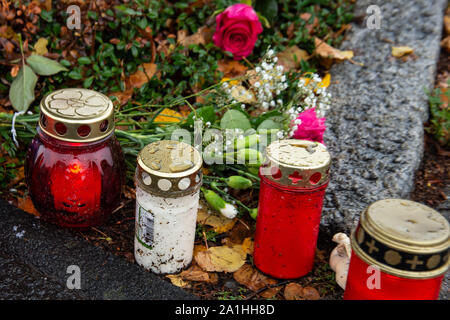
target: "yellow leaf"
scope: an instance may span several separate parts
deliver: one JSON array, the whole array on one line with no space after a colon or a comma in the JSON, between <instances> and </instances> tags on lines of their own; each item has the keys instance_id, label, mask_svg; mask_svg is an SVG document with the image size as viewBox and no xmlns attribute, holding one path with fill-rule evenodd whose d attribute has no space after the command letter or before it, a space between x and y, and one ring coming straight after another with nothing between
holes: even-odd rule
<instances>
[{"instance_id":1,"label":"yellow leaf","mask_svg":"<svg viewBox=\"0 0 450 320\"><path fill-rule=\"evenodd\" d=\"M154 122L157 123L162 123L160 122L167 123L165 122L177 123L181 121L182 115L176 111L173 110L168 108L166 108L161 111L161 113L155 118Z\"/></svg>"},{"instance_id":2,"label":"yellow leaf","mask_svg":"<svg viewBox=\"0 0 450 320\"><path fill-rule=\"evenodd\" d=\"M235 219L229 219L221 215L216 214L216 213L209 210L208 206L205 202L201 201L200 204L197 216L197 222L201 224L206 225L213 227L214 231L219 234L224 233L232 229L235 224L237 220Z\"/></svg>"},{"instance_id":3,"label":"yellow leaf","mask_svg":"<svg viewBox=\"0 0 450 320\"><path fill-rule=\"evenodd\" d=\"M37 42L35 43L34 48L34 52L39 55L45 55L47 52L48 54L47 43L48 45L48 40L44 38L39 38Z\"/></svg>"},{"instance_id":4,"label":"yellow leaf","mask_svg":"<svg viewBox=\"0 0 450 320\"><path fill-rule=\"evenodd\" d=\"M196 256L195 255L195 260L197 263L203 270L211 272L211 271L224 272L234 272L238 270L245 262L245 260L240 252L238 252L232 248L225 246L219 246L215 247L212 247L205 251L198 252Z\"/></svg>"},{"instance_id":5,"label":"yellow leaf","mask_svg":"<svg viewBox=\"0 0 450 320\"><path fill-rule=\"evenodd\" d=\"M183 288L188 287L190 286L189 282L183 280L181 276L179 275L167 275L166 277L170 279L171 283L176 286L179 287Z\"/></svg>"},{"instance_id":6,"label":"yellow leaf","mask_svg":"<svg viewBox=\"0 0 450 320\"><path fill-rule=\"evenodd\" d=\"M401 46L399 47L392 47L392 55L397 58L404 57L402 56L408 55L414 52L415 51L411 48L406 46Z\"/></svg>"},{"instance_id":7,"label":"yellow leaf","mask_svg":"<svg viewBox=\"0 0 450 320\"><path fill-rule=\"evenodd\" d=\"M223 82L229 81L228 82L231 86L238 85L240 82L238 80L234 80L228 81L231 79L227 77L223 77L220 82L222 83Z\"/></svg>"},{"instance_id":8,"label":"yellow leaf","mask_svg":"<svg viewBox=\"0 0 450 320\"><path fill-rule=\"evenodd\" d=\"M330 85L331 80L331 76L328 72L318 85L319 87L326 88Z\"/></svg>"}]
</instances>

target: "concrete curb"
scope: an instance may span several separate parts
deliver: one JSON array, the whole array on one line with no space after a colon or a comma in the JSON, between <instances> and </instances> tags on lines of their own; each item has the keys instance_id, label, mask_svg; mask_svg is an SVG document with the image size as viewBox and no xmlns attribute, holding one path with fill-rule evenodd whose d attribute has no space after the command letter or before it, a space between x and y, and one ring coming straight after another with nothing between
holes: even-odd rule
<instances>
[{"instance_id":1,"label":"concrete curb","mask_svg":"<svg viewBox=\"0 0 450 320\"><path fill-rule=\"evenodd\" d=\"M32 281L37 281L35 289L31 283L28 289L24 287L23 290L44 290L48 287L42 285L42 279L48 278L52 288L57 287L64 290L57 296L50 294L52 298L69 299L73 298L84 299L131 299L135 300L144 299L168 300L177 299L192 300L196 297L169 283L164 281L157 276L136 265L130 264L122 258L110 254L65 230L46 223L0 200L0 249L5 256L12 257L14 264L21 264L28 274L33 273ZM71 265L80 266L81 276L81 290L68 290L66 284L68 277L67 268ZM46 298L41 293L24 292L24 297L39 299Z\"/></svg>"}]
</instances>

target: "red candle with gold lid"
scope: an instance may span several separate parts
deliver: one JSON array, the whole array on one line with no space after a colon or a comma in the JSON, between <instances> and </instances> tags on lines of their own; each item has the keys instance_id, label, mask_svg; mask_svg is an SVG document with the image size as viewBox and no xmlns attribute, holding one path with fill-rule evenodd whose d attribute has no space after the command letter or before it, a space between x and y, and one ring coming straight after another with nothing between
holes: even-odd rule
<instances>
[{"instance_id":1,"label":"red candle with gold lid","mask_svg":"<svg viewBox=\"0 0 450 320\"><path fill-rule=\"evenodd\" d=\"M111 100L104 95L91 90L67 88L55 91L43 98L40 105L40 119L36 135L29 148L26 159L26 176L29 192L34 205L44 219L59 225L69 227L86 227L101 224L110 213L119 206L122 186L124 181L123 156L120 146L114 134L114 110Z\"/></svg>"},{"instance_id":2,"label":"red candle with gold lid","mask_svg":"<svg viewBox=\"0 0 450 320\"><path fill-rule=\"evenodd\" d=\"M259 176L261 177L258 212L255 237L254 254L254 262L256 267L265 273L277 278L287 279L300 277L310 272L313 266L324 195L329 179L329 169L331 158L329 153L323 144L304 140L289 139L272 142L266 149L266 163L260 167Z\"/></svg>"},{"instance_id":3,"label":"red candle with gold lid","mask_svg":"<svg viewBox=\"0 0 450 320\"><path fill-rule=\"evenodd\" d=\"M351 236L352 252L344 297L348 300L360 299L365 300L428 300L437 299L444 274L450 265L448 259L450 239L450 227L448 221L436 211L426 206L412 201L400 199L388 199L378 201L372 204L362 213L359 224Z\"/></svg>"}]
</instances>

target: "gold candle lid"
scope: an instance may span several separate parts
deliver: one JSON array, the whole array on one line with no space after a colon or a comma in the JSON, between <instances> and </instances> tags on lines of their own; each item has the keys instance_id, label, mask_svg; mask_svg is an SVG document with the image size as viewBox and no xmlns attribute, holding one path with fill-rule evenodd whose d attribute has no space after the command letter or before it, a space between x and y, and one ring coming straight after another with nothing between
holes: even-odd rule
<instances>
[{"instance_id":1,"label":"gold candle lid","mask_svg":"<svg viewBox=\"0 0 450 320\"><path fill-rule=\"evenodd\" d=\"M40 114L39 126L45 133L57 139L72 142L90 142L99 140L106 137L114 131L114 108L111 100L106 96L98 92L86 89L74 88L67 88L55 91L49 94L42 99L40 105Z\"/></svg>"},{"instance_id":2,"label":"gold candle lid","mask_svg":"<svg viewBox=\"0 0 450 320\"><path fill-rule=\"evenodd\" d=\"M304 140L290 139L273 141L266 149L266 161L260 173L271 180L282 185L289 186L307 188L316 188L328 182L329 178L329 169L331 162L331 157L325 146L321 143Z\"/></svg>"},{"instance_id":3,"label":"gold candle lid","mask_svg":"<svg viewBox=\"0 0 450 320\"><path fill-rule=\"evenodd\" d=\"M412 201L401 199L388 199L375 202L366 209L361 216L359 225L352 235L352 248L367 263L379 266L382 271L398 276L409 278L431 278L445 273L449 266L450 226L447 220L441 214L429 207Z\"/></svg>"},{"instance_id":4,"label":"gold candle lid","mask_svg":"<svg viewBox=\"0 0 450 320\"><path fill-rule=\"evenodd\" d=\"M202 159L199 151L190 145L183 142L168 140L162 140L150 144L144 147L138 155L137 159L136 182L139 187L154 195L174 198L190 194L196 191L200 188L202 180Z\"/></svg>"}]
</instances>

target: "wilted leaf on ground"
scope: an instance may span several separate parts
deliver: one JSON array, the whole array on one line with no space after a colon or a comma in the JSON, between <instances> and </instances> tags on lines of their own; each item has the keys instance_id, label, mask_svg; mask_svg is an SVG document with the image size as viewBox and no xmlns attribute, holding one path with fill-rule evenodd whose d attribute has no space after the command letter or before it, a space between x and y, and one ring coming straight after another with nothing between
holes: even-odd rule
<instances>
[{"instance_id":1,"label":"wilted leaf on ground","mask_svg":"<svg viewBox=\"0 0 450 320\"><path fill-rule=\"evenodd\" d=\"M237 61L235 60L231 60L223 59L218 61L218 69L219 71L224 73L224 77L231 78L235 78L240 76L245 75L246 72L248 68Z\"/></svg>"},{"instance_id":2,"label":"wilted leaf on ground","mask_svg":"<svg viewBox=\"0 0 450 320\"><path fill-rule=\"evenodd\" d=\"M233 277L237 282L245 286L249 289L255 292L264 288L265 287L276 284L277 280L268 277L263 274L256 269L245 263L240 269L233 273ZM273 297L279 290L278 288L268 288L269 292ZM270 290L272 289L278 289L276 290Z\"/></svg>"},{"instance_id":3,"label":"wilted leaf on ground","mask_svg":"<svg viewBox=\"0 0 450 320\"><path fill-rule=\"evenodd\" d=\"M351 59L353 56L353 51L349 50L345 51L342 51L332 47L322 40L316 37L315 38L315 47L316 52L320 57L325 58L330 58L338 60L344 60Z\"/></svg>"},{"instance_id":4,"label":"wilted leaf on ground","mask_svg":"<svg viewBox=\"0 0 450 320\"><path fill-rule=\"evenodd\" d=\"M312 23L309 23L309 22L311 18L311 14L305 12L300 15L300 18L306 22L305 28L306 28L309 34L311 34L314 28L315 28L319 25L319 21L317 17L314 17Z\"/></svg>"},{"instance_id":5,"label":"wilted leaf on ground","mask_svg":"<svg viewBox=\"0 0 450 320\"><path fill-rule=\"evenodd\" d=\"M392 50L392 56L397 57L395 58L400 58L406 55L412 54L414 51L413 49L407 46L403 46L395 47L393 45Z\"/></svg>"},{"instance_id":6,"label":"wilted leaf on ground","mask_svg":"<svg viewBox=\"0 0 450 320\"><path fill-rule=\"evenodd\" d=\"M249 104L256 102L256 99L253 93L245 88L245 87L240 85L236 85L231 88L231 96L237 101L242 103Z\"/></svg>"},{"instance_id":7,"label":"wilted leaf on ground","mask_svg":"<svg viewBox=\"0 0 450 320\"><path fill-rule=\"evenodd\" d=\"M155 119L154 121L155 123L166 122L170 122L177 123L181 121L182 119L182 115L176 111L172 109L168 108L164 108Z\"/></svg>"},{"instance_id":8,"label":"wilted leaf on ground","mask_svg":"<svg viewBox=\"0 0 450 320\"><path fill-rule=\"evenodd\" d=\"M252 255L253 253L254 244L251 238L245 238L242 244L233 244L232 247L234 250L239 251L245 260L247 255L248 254Z\"/></svg>"},{"instance_id":9,"label":"wilted leaf on ground","mask_svg":"<svg viewBox=\"0 0 450 320\"><path fill-rule=\"evenodd\" d=\"M303 298L307 300L316 300L320 299L320 295L316 289L312 287L304 287L303 290Z\"/></svg>"},{"instance_id":10,"label":"wilted leaf on ground","mask_svg":"<svg viewBox=\"0 0 450 320\"><path fill-rule=\"evenodd\" d=\"M117 98L118 104L121 106L125 105L132 97L133 95L133 89L131 88L128 89L122 92L114 92L109 94L109 96L114 96Z\"/></svg>"},{"instance_id":11,"label":"wilted leaf on ground","mask_svg":"<svg viewBox=\"0 0 450 320\"><path fill-rule=\"evenodd\" d=\"M127 88L138 88L142 87L145 83L149 82L151 79L155 74L157 70L157 65L153 63L144 63L139 66L137 71L131 75L130 76L126 81L127 85Z\"/></svg>"},{"instance_id":12,"label":"wilted leaf on ground","mask_svg":"<svg viewBox=\"0 0 450 320\"><path fill-rule=\"evenodd\" d=\"M215 273L209 273L202 270L197 266L196 265L192 265L191 267L186 270L185 270L180 273L180 277L184 280L200 282L205 282L215 284L218 282L218 275Z\"/></svg>"},{"instance_id":13,"label":"wilted leaf on ground","mask_svg":"<svg viewBox=\"0 0 450 320\"><path fill-rule=\"evenodd\" d=\"M450 15L446 15L445 17L444 15L444 25L445 33L448 35L450 35Z\"/></svg>"},{"instance_id":14,"label":"wilted leaf on ground","mask_svg":"<svg viewBox=\"0 0 450 320\"><path fill-rule=\"evenodd\" d=\"M303 300L303 288L300 284L296 283L290 283L286 285L284 291L284 296L286 300Z\"/></svg>"},{"instance_id":15,"label":"wilted leaf on ground","mask_svg":"<svg viewBox=\"0 0 450 320\"><path fill-rule=\"evenodd\" d=\"M185 30L179 30L177 36L177 42L181 45L187 47L190 45L197 45L202 44L204 45L210 42L211 42L213 34L214 34L214 29L206 27L207 26L201 26L197 31L197 32L189 36L187 36L187 31Z\"/></svg>"},{"instance_id":16,"label":"wilted leaf on ground","mask_svg":"<svg viewBox=\"0 0 450 320\"><path fill-rule=\"evenodd\" d=\"M29 66L23 65L19 72L17 76L13 81L10 88L9 95L10 100L13 107L16 111L26 111L32 102L35 98L34 91L36 84L37 80L37 76Z\"/></svg>"},{"instance_id":17,"label":"wilted leaf on ground","mask_svg":"<svg viewBox=\"0 0 450 320\"><path fill-rule=\"evenodd\" d=\"M285 72L287 71L294 70L300 67L301 60L308 60L309 56L307 52L307 51L304 50L299 48L295 45L291 47L290 47L279 53L278 54L278 64L283 66Z\"/></svg>"},{"instance_id":18,"label":"wilted leaf on ground","mask_svg":"<svg viewBox=\"0 0 450 320\"><path fill-rule=\"evenodd\" d=\"M219 215L212 211L208 209L208 205L205 202L201 201L198 211L197 218L197 222L201 224L206 225L213 227L214 231L218 233L218 234L226 232L233 228L237 220L235 219L229 219L223 216L224 215Z\"/></svg>"},{"instance_id":19,"label":"wilted leaf on ground","mask_svg":"<svg viewBox=\"0 0 450 320\"><path fill-rule=\"evenodd\" d=\"M450 52L450 36L448 36L442 40L441 43L441 47L445 49L449 54Z\"/></svg>"},{"instance_id":20,"label":"wilted leaf on ground","mask_svg":"<svg viewBox=\"0 0 450 320\"><path fill-rule=\"evenodd\" d=\"M244 265L245 261L242 257L241 253L236 251L229 247L225 246L215 246L217 247L212 247L205 251L198 252L196 256L195 255L195 260L200 267L205 271L230 272L234 272Z\"/></svg>"},{"instance_id":21,"label":"wilted leaf on ground","mask_svg":"<svg viewBox=\"0 0 450 320\"><path fill-rule=\"evenodd\" d=\"M353 56L353 51L350 50L344 51L339 50L329 45L325 42L319 38L315 37L315 53L319 56L320 60L319 60L321 64L327 68L329 68L333 62L337 61L338 62L345 60L350 60Z\"/></svg>"},{"instance_id":22,"label":"wilted leaf on ground","mask_svg":"<svg viewBox=\"0 0 450 320\"><path fill-rule=\"evenodd\" d=\"M18 199L18 207L24 211L31 214L36 216L40 216L39 212L36 210L30 197L28 196L21 198Z\"/></svg>"},{"instance_id":23,"label":"wilted leaf on ground","mask_svg":"<svg viewBox=\"0 0 450 320\"><path fill-rule=\"evenodd\" d=\"M34 48L34 52L39 55L44 55L49 52L48 51L47 47L48 41L46 38L39 38L37 42L35 43Z\"/></svg>"},{"instance_id":24,"label":"wilted leaf on ground","mask_svg":"<svg viewBox=\"0 0 450 320\"><path fill-rule=\"evenodd\" d=\"M181 276L179 275L168 275L165 277L169 278L172 284L178 287L185 288L189 288L190 286L189 282L183 280Z\"/></svg>"}]
</instances>

